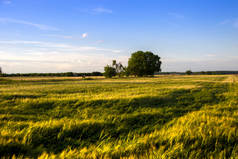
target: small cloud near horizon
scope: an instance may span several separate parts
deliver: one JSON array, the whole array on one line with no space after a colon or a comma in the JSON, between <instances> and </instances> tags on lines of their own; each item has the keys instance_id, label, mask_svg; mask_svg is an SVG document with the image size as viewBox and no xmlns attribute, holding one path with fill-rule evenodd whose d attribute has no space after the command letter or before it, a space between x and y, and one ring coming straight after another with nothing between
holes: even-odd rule
<instances>
[{"instance_id":1,"label":"small cloud near horizon","mask_svg":"<svg viewBox=\"0 0 238 159\"><path fill-rule=\"evenodd\" d=\"M88 33L83 33L81 37L84 39L88 37Z\"/></svg>"}]
</instances>

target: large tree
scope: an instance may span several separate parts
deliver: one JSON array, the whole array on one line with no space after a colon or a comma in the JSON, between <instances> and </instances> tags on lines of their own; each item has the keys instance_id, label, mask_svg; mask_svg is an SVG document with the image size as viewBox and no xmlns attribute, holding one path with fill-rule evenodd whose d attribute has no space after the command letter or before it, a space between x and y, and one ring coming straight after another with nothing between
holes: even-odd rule
<instances>
[{"instance_id":1,"label":"large tree","mask_svg":"<svg viewBox=\"0 0 238 159\"><path fill-rule=\"evenodd\" d=\"M128 70L131 75L140 76L150 75L154 75L155 72L160 72L161 70L161 64L160 57L157 55L156 55L149 51L144 52L142 51L137 51L131 55L131 57L128 62Z\"/></svg>"}]
</instances>

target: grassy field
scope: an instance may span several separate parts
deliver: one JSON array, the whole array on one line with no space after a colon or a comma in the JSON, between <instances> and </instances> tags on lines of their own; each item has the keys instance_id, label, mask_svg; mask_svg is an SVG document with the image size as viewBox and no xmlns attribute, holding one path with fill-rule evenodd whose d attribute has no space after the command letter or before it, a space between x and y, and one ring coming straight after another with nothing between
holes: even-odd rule
<instances>
[{"instance_id":1,"label":"grassy field","mask_svg":"<svg viewBox=\"0 0 238 159\"><path fill-rule=\"evenodd\" d=\"M146 158L238 158L238 77L229 75L223 76L159 76L151 78L93 79L69 78L0 78L0 158L38 158L42 159L50 158Z\"/></svg>"}]
</instances>

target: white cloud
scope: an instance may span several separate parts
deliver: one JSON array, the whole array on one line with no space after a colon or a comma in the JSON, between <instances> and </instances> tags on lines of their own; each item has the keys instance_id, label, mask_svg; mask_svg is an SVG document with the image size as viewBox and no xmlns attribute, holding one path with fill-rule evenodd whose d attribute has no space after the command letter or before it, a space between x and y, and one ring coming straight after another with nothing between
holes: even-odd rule
<instances>
[{"instance_id":1,"label":"white cloud","mask_svg":"<svg viewBox=\"0 0 238 159\"><path fill-rule=\"evenodd\" d=\"M30 47L34 48L38 47L39 48L48 49L50 48L56 50L71 51L75 52L86 51L92 51L96 52L97 51L102 52L119 53L121 52L121 50L113 49L102 48L89 46L74 46L69 44L59 43L44 42L40 41L0 41L0 44L9 45L15 45L15 47L17 47L16 45L22 46L23 45L28 45Z\"/></svg>"},{"instance_id":2,"label":"white cloud","mask_svg":"<svg viewBox=\"0 0 238 159\"><path fill-rule=\"evenodd\" d=\"M92 10L94 13L102 13L111 14L114 12L112 10L100 7L96 8Z\"/></svg>"},{"instance_id":3,"label":"white cloud","mask_svg":"<svg viewBox=\"0 0 238 159\"><path fill-rule=\"evenodd\" d=\"M50 34L46 34L42 36L53 37L58 38L69 39L73 39L73 36L68 35L64 35Z\"/></svg>"},{"instance_id":4,"label":"white cloud","mask_svg":"<svg viewBox=\"0 0 238 159\"><path fill-rule=\"evenodd\" d=\"M122 62L127 62L128 57L123 56L119 54L122 50L103 48L88 46L76 46L68 44L60 43L56 43L37 41L0 41L0 66L3 67L3 71L8 73L25 72L66 72L70 71L77 72L82 72L103 71L104 66L111 63L112 60L116 58Z\"/></svg>"},{"instance_id":5,"label":"white cloud","mask_svg":"<svg viewBox=\"0 0 238 159\"><path fill-rule=\"evenodd\" d=\"M56 43L37 41L0 41L0 65L3 69L3 71L8 73L25 72L67 72L71 71L76 72L82 72L103 71L104 66L111 63L114 58L119 62L119 61L126 65L129 57L122 54L125 53L121 50L104 48L88 46L76 46L68 44L60 43ZM223 56L212 54L208 54L195 58L197 57L192 58L162 57L162 71L184 71L190 69L193 71L224 70L238 70L237 60L238 62L238 56Z\"/></svg>"},{"instance_id":6,"label":"white cloud","mask_svg":"<svg viewBox=\"0 0 238 159\"><path fill-rule=\"evenodd\" d=\"M51 26L40 24L34 23L27 21L14 19L8 18L1 18L0 16L0 23L12 23L26 25L34 27L41 30L48 30L55 31L59 31L59 29Z\"/></svg>"},{"instance_id":7,"label":"white cloud","mask_svg":"<svg viewBox=\"0 0 238 159\"><path fill-rule=\"evenodd\" d=\"M76 72L86 72L99 71L103 71L104 66L111 63L114 58L113 56L98 52L94 53L94 51L90 53L91 52L86 52L82 50L82 52L76 52L68 50L67 51L57 50L52 51L51 49L43 50L36 48L35 49L18 51L17 53L10 51L5 51L0 52L0 56L5 58L0 58L0 66L3 66L3 71L8 73L25 72L67 72L71 71ZM117 55L117 60L126 63L129 57ZM86 50L89 48L85 48Z\"/></svg>"},{"instance_id":8,"label":"white cloud","mask_svg":"<svg viewBox=\"0 0 238 159\"><path fill-rule=\"evenodd\" d=\"M88 37L88 33L83 33L81 37L84 39Z\"/></svg>"},{"instance_id":9,"label":"white cloud","mask_svg":"<svg viewBox=\"0 0 238 159\"><path fill-rule=\"evenodd\" d=\"M178 19L182 19L186 17L185 16L181 14L172 12L169 12L168 15L174 17Z\"/></svg>"}]
</instances>

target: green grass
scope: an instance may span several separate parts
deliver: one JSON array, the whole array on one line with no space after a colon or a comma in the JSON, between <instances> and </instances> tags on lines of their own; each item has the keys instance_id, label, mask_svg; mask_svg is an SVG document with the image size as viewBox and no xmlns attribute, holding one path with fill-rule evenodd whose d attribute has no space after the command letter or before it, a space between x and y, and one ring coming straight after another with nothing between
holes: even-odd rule
<instances>
[{"instance_id":1,"label":"green grass","mask_svg":"<svg viewBox=\"0 0 238 159\"><path fill-rule=\"evenodd\" d=\"M238 154L238 76L205 76L159 76L152 78L93 79L85 80L78 78L4 78L0 79L0 158L6 158L100 158L220 158L236 158Z\"/></svg>"}]
</instances>

